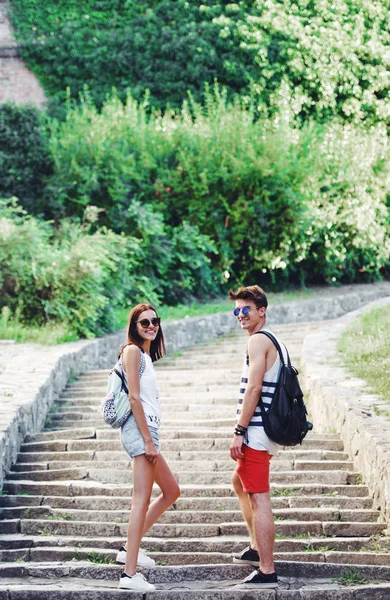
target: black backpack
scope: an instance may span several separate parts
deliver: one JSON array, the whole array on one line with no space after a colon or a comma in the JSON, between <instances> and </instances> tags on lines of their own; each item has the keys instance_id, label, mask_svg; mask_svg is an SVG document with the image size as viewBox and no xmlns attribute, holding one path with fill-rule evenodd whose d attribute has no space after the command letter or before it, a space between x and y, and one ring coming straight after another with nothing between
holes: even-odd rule
<instances>
[{"instance_id":1,"label":"black backpack","mask_svg":"<svg viewBox=\"0 0 390 600\"><path fill-rule=\"evenodd\" d=\"M296 368L292 366L289 355L286 348L287 358L286 364L282 351L278 342L274 336L268 331L260 331L256 332L266 335L273 343L278 351L281 362L281 367L279 377L271 403L267 411L266 411L260 395L258 406L261 410L263 426L266 434L272 441L283 446L293 446L301 443L308 431L312 429L312 424L306 420L307 410L303 398L303 394L298 379L298 372Z\"/></svg>"}]
</instances>

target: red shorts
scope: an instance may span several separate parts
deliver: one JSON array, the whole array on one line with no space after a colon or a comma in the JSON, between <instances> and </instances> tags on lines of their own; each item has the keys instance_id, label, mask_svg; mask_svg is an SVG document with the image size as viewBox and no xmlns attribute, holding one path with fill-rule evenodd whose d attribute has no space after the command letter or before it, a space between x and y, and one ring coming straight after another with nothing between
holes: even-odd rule
<instances>
[{"instance_id":1,"label":"red shorts","mask_svg":"<svg viewBox=\"0 0 390 600\"><path fill-rule=\"evenodd\" d=\"M270 491L270 461L272 456L265 451L255 450L243 444L242 449L244 455L244 459L238 459L237 464L236 471L240 478L245 493L265 493Z\"/></svg>"}]
</instances>

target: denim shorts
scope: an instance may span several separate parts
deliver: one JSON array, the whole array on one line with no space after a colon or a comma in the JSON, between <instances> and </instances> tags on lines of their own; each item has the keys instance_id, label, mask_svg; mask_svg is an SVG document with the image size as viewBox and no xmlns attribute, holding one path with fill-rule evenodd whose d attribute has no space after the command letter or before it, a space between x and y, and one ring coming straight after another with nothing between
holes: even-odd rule
<instances>
[{"instance_id":1,"label":"denim shorts","mask_svg":"<svg viewBox=\"0 0 390 600\"><path fill-rule=\"evenodd\" d=\"M135 456L145 454L145 447L143 438L133 415L131 415L121 428L121 444L132 460ZM154 444L158 453L159 453L159 433L158 429L148 425L152 438Z\"/></svg>"}]
</instances>

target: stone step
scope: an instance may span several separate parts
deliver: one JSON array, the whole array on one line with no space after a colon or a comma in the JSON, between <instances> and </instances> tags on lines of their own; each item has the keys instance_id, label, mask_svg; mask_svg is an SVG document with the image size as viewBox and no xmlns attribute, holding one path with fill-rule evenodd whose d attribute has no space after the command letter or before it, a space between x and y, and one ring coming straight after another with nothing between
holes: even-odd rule
<instances>
[{"instance_id":1,"label":"stone step","mask_svg":"<svg viewBox=\"0 0 390 600\"><path fill-rule=\"evenodd\" d=\"M207 402L200 402L196 405L190 405L181 403L179 408L179 403L175 406L170 405L166 407L162 406L164 418L166 424L179 415L184 417L189 415L193 416L202 417L201 419L221 417L221 414L226 414L225 411L230 411L232 405L227 403L210 406ZM51 420L58 420L66 418L76 420L81 418L85 420L100 418L101 410L100 404L80 404L79 409L74 402L72 406L63 406L59 405L55 413L50 414Z\"/></svg>"},{"instance_id":2,"label":"stone step","mask_svg":"<svg viewBox=\"0 0 390 600\"><path fill-rule=\"evenodd\" d=\"M312 593L318 593L317 599L326 600L335 600L337 593L337 600L364 600L368 598L375 600L387 599L390 589L390 583L374 583L346 588L334 582L329 578L317 578L312 584L310 580L296 579L295 588L290 590L288 581L280 581L278 590L250 590L250 596L244 585L238 580L234 582L216 582L210 591L210 585L206 585L204 580L192 581L188 584L180 583L175 585L174 590L171 583L162 583L157 585L152 597L156 600L213 600L217 598L227 600L253 600L257 599L266 600L300 600L313 597ZM118 582L114 582L102 580L86 582L83 578L72 577L67 579L65 592L62 583L56 583L48 584L47 580L34 577L27 586L23 586L23 579L17 578L10 579L7 587L9 600L19 600L26 597L24 592L28 593L29 597L41 600L56 600L60 598L68 600L76 598L80 600L106 600L108 596L113 599L123 599L124 594L123 590L118 589ZM152 595L143 596L134 592L130 596L135 600L141 600L144 596L151 599Z\"/></svg>"},{"instance_id":3,"label":"stone step","mask_svg":"<svg viewBox=\"0 0 390 600\"><path fill-rule=\"evenodd\" d=\"M42 470L22 472L9 472L8 481L22 480L37 481L76 480L85 479L106 483L132 483L132 474L130 469L126 470L107 468L99 468L98 463L90 467L80 467L51 470ZM360 476L356 473L351 473L341 470L333 470L327 471L273 471L272 478L274 483L287 484L315 483L320 481L324 484L356 484ZM232 471L211 471L203 472L202 471L172 471L179 484L189 484L194 483L203 485L228 484L231 480Z\"/></svg>"},{"instance_id":4,"label":"stone step","mask_svg":"<svg viewBox=\"0 0 390 600\"><path fill-rule=\"evenodd\" d=\"M58 440L54 441L30 442L21 445L21 452L42 452L46 451L53 452L63 451L93 450L118 451L122 450L121 444L119 440L119 433L115 431L116 435L116 439L106 439L102 438L92 439ZM203 451L223 450L228 452L231 439L217 438L213 432L213 437L205 438L204 437L180 438L167 440L161 439L161 451L175 451L179 452L186 451ZM344 445L336 440L309 440L302 444L302 448L306 449L342 451Z\"/></svg>"},{"instance_id":5,"label":"stone step","mask_svg":"<svg viewBox=\"0 0 390 600\"><path fill-rule=\"evenodd\" d=\"M23 519L20 523L20 532L29 535L36 535L42 532L58 535L113 536L127 536L127 523L100 522L88 521L72 521L64 519L53 520L43 519ZM356 537L380 535L385 527L383 523L364 523L329 521L291 521L285 522L276 522L276 530L278 535L285 536L309 535L314 536L327 536ZM157 522L145 536L160 537L210 537L220 535L245 535L247 530L243 523L174 523L170 524ZM16 531L7 531L4 533L13 533Z\"/></svg>"},{"instance_id":6,"label":"stone step","mask_svg":"<svg viewBox=\"0 0 390 600\"><path fill-rule=\"evenodd\" d=\"M88 561L89 557L93 556L95 560L99 557L102 561L114 563L118 549L102 549L95 546L79 548L62 546L58 548L48 547L28 548L11 550L0 550L0 562L7 562L22 561L41 562ZM275 559L281 561L317 562L355 565L359 564L364 565L368 564L390 566L390 553L350 552L339 552L334 550L326 551L317 551L313 550L307 551L286 552L280 551L276 547ZM231 564L232 560L231 553L212 551L203 552L199 551L163 552L153 552L148 554L154 559L158 565L180 565Z\"/></svg>"},{"instance_id":7,"label":"stone step","mask_svg":"<svg viewBox=\"0 0 390 600\"><path fill-rule=\"evenodd\" d=\"M100 510L69 508L54 509L49 505L42 505L38 507L22 507L3 509L3 518L16 518L37 519L43 517L58 520L127 523L129 516L129 506L124 510L112 509ZM274 508L274 518L278 521L331 521L365 523L376 522L381 514L377 511L370 510L319 508ZM162 524L183 523L193 523L197 524L212 523L217 524L229 522L238 522L243 524L243 519L238 506L233 509L224 509L220 508L216 510L196 509L183 509L169 510L158 520ZM383 529L385 525L381 524Z\"/></svg>"},{"instance_id":8,"label":"stone step","mask_svg":"<svg viewBox=\"0 0 390 600\"><path fill-rule=\"evenodd\" d=\"M213 434L213 429L220 426L225 427L230 427L232 432L234 428L234 420L232 419L209 418L205 419L198 418L196 419L189 416L188 418L184 418L170 419L170 424L176 428L187 427L190 421L192 425L196 425L203 430L206 428L211 430L209 435ZM50 428L53 432L56 428L63 429L77 427L88 423L90 425L94 427L99 427L103 422L101 416L92 418L68 419L64 418L51 421Z\"/></svg>"},{"instance_id":9,"label":"stone step","mask_svg":"<svg viewBox=\"0 0 390 600\"><path fill-rule=\"evenodd\" d=\"M105 495L109 497L123 496L131 493L131 485L113 484L104 484L90 481L58 482L9 481L8 481L4 482L4 491L12 495L24 494L48 496L100 496ZM321 495L332 498L336 498L340 496L355 497L367 497L368 493L367 485L333 485L311 484L304 483L299 486L286 484L278 485L271 482L271 494L280 497L299 494L307 497ZM231 485L216 485L210 486L187 484L181 484L181 497L205 497L209 498L216 497L235 497Z\"/></svg>"},{"instance_id":10,"label":"stone step","mask_svg":"<svg viewBox=\"0 0 390 600\"><path fill-rule=\"evenodd\" d=\"M375 537L371 538L363 537L317 537L306 535L298 539L278 537L275 541L276 552L286 552L290 553L305 552L309 555L313 552L368 552L373 555L377 552L390 554L390 539L386 537ZM157 552L161 552L177 554L184 552L202 552L225 553L230 554L239 551L248 544L247 535L226 536L221 536L202 538L162 538L148 537L143 540L142 545L143 549L152 556ZM0 536L0 549L9 551L13 548L23 549L44 547L49 548L59 548L68 546L74 549L91 547L98 548L102 551L109 549L117 551L124 542L124 537L107 537L58 536L44 535L32 536L16 533Z\"/></svg>"},{"instance_id":11,"label":"stone step","mask_svg":"<svg viewBox=\"0 0 390 600\"><path fill-rule=\"evenodd\" d=\"M20 462L12 466L10 473L42 471L43 470L56 470L95 466L101 469L128 470L131 465L131 460L123 451L122 456L122 460L97 460L94 455L87 460L66 461L50 460L46 462L28 463ZM283 461L280 457L272 463L271 474L281 471L304 471L308 470L325 471L349 469L353 469L353 461ZM171 460L169 464L172 471L176 473L184 472L190 469L194 473L204 473L206 470L210 472L229 472L233 466L232 459L220 461L213 460L211 456L209 461L199 461Z\"/></svg>"},{"instance_id":12,"label":"stone step","mask_svg":"<svg viewBox=\"0 0 390 600\"><path fill-rule=\"evenodd\" d=\"M4 509L16 508L24 511L27 507L45 505L55 508L72 508L96 510L128 510L131 505L131 499L127 496L120 497L106 496L95 496L91 497L79 496L74 497L60 496L1 496L0 505L3 509L2 516L6 514ZM373 500L369 497L355 498L338 496L334 497L324 496L272 496L272 504L275 509L288 508L333 508L343 510L355 510L372 509ZM236 497L180 497L175 504L176 510L211 510L216 511L237 509L238 505ZM169 510L173 510L172 506Z\"/></svg>"},{"instance_id":13,"label":"stone step","mask_svg":"<svg viewBox=\"0 0 390 600\"><path fill-rule=\"evenodd\" d=\"M17 464L36 463L48 461L88 461L92 460L101 461L121 461L125 455L123 450L119 451L91 451L57 452L30 452L19 453L17 459ZM325 451L303 450L281 450L272 460L272 465L287 460L294 461L299 460L310 461L308 460L318 461L327 464L327 461L345 461L347 456L346 453L340 452ZM201 461L208 461L211 459L215 461L225 461L227 455L225 451L214 451L201 452L187 451L165 452L164 456L170 465L174 461L197 463ZM229 465L233 466L232 461Z\"/></svg>"},{"instance_id":14,"label":"stone step","mask_svg":"<svg viewBox=\"0 0 390 600\"><path fill-rule=\"evenodd\" d=\"M16 578L29 577L28 586L29 590L34 578L42 578L48 584L51 579L65 581L72 577L81 577L86 580L117 582L123 567L118 565L96 564L85 561L68 561L64 565L60 564L43 562L27 563L0 564L0 577L11 581ZM184 583L184 589L190 587L190 582L203 581L203 587L210 589L210 582L214 597L217 588L212 585L216 582L239 582L244 577L251 572L251 567L229 564L219 565L195 565L155 567L147 572L148 580L156 584L175 584L176 589L180 591L180 599L183 592L177 584ZM346 572L344 566L334 563L324 564L317 562L311 562L277 561L276 567L281 580L281 591L283 591L283 578L295 578L295 585L292 589L299 589L296 579L305 578L306 582L311 579L318 585L317 579L327 577L330 585L330 580L338 577ZM390 566L380 566L362 565L359 571L362 577L377 582L388 583L390 590ZM353 589L353 594L348 596L349 600L356 599L362 599L366 596L357 595ZM269 600L276 596L264 595L264 589L259 597ZM337 587L332 587L333 596L328 596L334 600ZM249 597L247 588L245 598L252 597L252 589ZM291 599L291 595L278 597ZM386 598L386 596L372 596L378 598ZM234 590L233 598L237 597Z\"/></svg>"}]
</instances>

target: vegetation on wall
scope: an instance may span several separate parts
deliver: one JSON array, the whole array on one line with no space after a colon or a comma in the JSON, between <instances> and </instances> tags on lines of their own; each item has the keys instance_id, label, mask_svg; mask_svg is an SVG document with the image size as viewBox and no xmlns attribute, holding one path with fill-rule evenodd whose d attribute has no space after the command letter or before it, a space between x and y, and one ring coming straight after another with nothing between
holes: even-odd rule
<instances>
[{"instance_id":1,"label":"vegetation on wall","mask_svg":"<svg viewBox=\"0 0 390 600\"><path fill-rule=\"evenodd\" d=\"M373 122L389 121L390 56L387 50L390 39L390 25L387 0L267 0L228 2L221 0L187 1L157 0L64 0L60 2L33 0L13 0L13 21L23 56L57 105L64 100L67 86L74 98L88 85L95 103L100 106L114 86L123 100L129 88L135 99L142 99L146 90L150 91L150 104L157 108L180 107L189 90L196 101L201 101L205 82L211 84L217 81L227 89L229 94L256 95L259 106L271 110L290 102L296 115L323 120L338 116L345 120Z\"/></svg>"},{"instance_id":2,"label":"vegetation on wall","mask_svg":"<svg viewBox=\"0 0 390 600\"><path fill-rule=\"evenodd\" d=\"M36 108L16 106L9 103L0 105L0 197L17 196L25 209L36 214L45 213L45 180L53 171L53 163L47 142L48 138L43 115Z\"/></svg>"}]
</instances>

